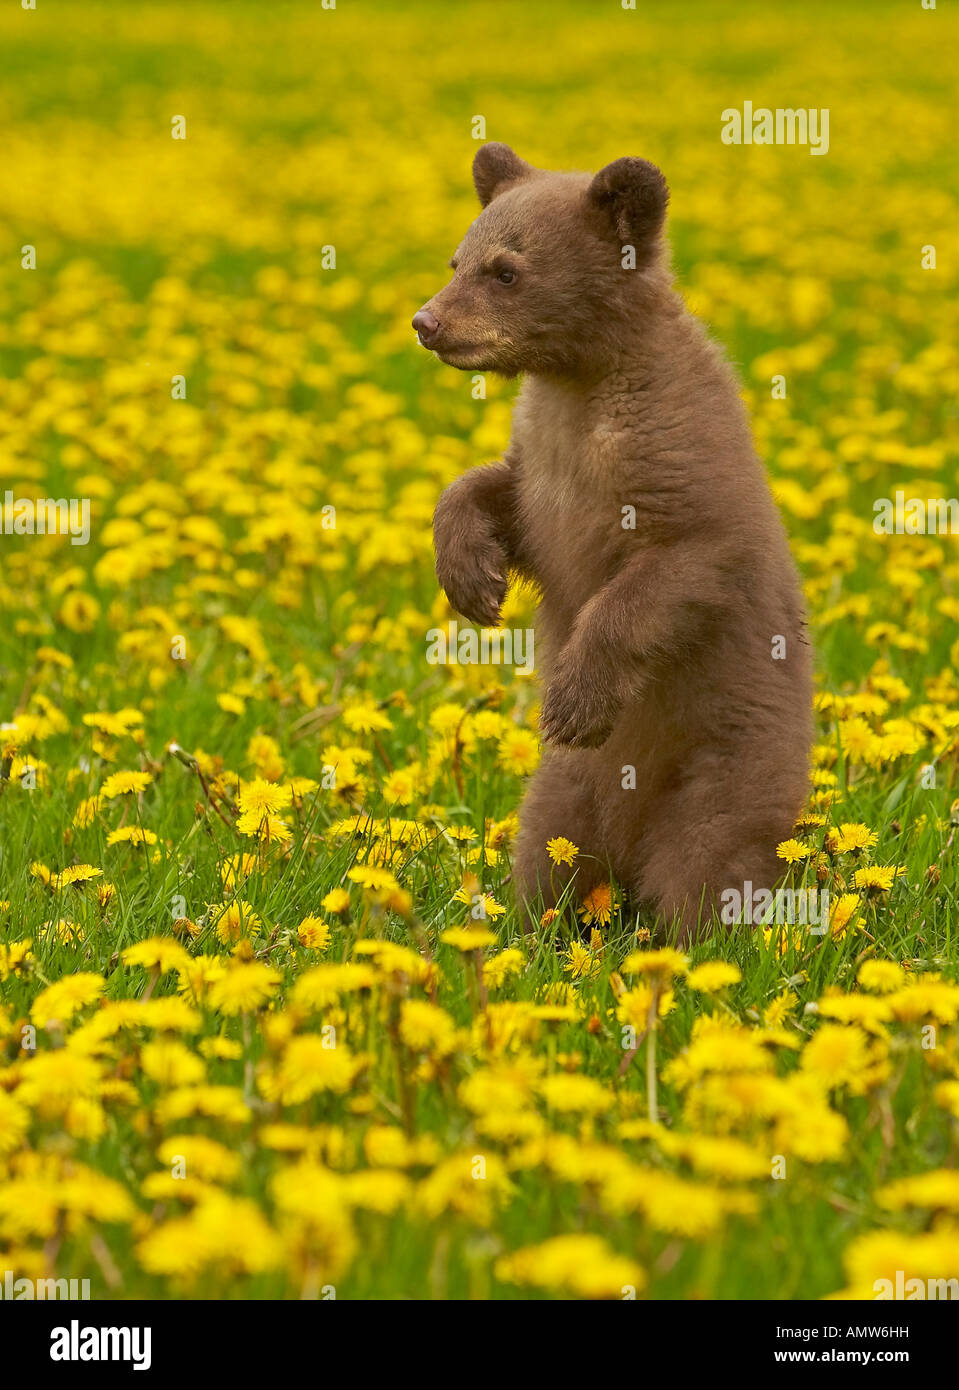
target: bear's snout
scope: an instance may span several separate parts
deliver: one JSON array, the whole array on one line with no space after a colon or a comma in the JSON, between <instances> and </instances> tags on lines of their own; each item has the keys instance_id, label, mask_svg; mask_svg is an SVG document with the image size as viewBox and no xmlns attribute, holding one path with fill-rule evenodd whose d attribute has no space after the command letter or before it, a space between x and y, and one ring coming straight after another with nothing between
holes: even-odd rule
<instances>
[{"instance_id":1,"label":"bear's snout","mask_svg":"<svg viewBox=\"0 0 959 1390\"><path fill-rule=\"evenodd\" d=\"M412 326L417 333L421 344L429 348L438 335L440 327L439 322L430 310L424 308L419 310L413 317Z\"/></svg>"}]
</instances>

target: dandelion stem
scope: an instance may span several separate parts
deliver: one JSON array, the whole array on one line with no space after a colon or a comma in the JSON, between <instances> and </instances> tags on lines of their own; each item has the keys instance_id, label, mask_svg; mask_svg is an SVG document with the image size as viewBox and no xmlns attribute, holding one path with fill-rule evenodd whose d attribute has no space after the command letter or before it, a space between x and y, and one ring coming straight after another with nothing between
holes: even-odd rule
<instances>
[{"instance_id":1,"label":"dandelion stem","mask_svg":"<svg viewBox=\"0 0 959 1390\"><path fill-rule=\"evenodd\" d=\"M658 1001L658 990L654 988L649 1009L647 1028L646 1076L647 1083L648 1117L653 1124L658 1123L656 1052L656 1044Z\"/></svg>"}]
</instances>

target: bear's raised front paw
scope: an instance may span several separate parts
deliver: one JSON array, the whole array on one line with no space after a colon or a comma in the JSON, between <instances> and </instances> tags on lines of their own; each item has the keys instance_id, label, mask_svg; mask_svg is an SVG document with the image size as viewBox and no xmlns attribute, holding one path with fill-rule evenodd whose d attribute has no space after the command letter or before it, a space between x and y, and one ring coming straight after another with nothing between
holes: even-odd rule
<instances>
[{"instance_id":1,"label":"bear's raised front paw","mask_svg":"<svg viewBox=\"0 0 959 1390\"><path fill-rule=\"evenodd\" d=\"M500 622L500 611L506 596L508 583L505 555L500 558L493 551L486 557L460 557L455 565L448 565L438 560L436 570L438 580L452 608L473 623L481 627L498 627Z\"/></svg>"},{"instance_id":2,"label":"bear's raised front paw","mask_svg":"<svg viewBox=\"0 0 959 1390\"><path fill-rule=\"evenodd\" d=\"M610 735L615 718L615 709L609 693L589 684L580 677L558 677L551 682L543 701L540 724L544 741L569 748L593 748L601 746Z\"/></svg>"}]
</instances>

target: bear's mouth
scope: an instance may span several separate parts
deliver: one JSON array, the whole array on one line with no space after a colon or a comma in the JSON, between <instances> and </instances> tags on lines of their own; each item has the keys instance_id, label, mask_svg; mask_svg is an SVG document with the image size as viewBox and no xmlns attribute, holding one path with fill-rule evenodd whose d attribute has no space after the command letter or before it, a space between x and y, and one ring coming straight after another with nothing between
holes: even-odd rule
<instances>
[{"instance_id":1,"label":"bear's mouth","mask_svg":"<svg viewBox=\"0 0 959 1390\"><path fill-rule=\"evenodd\" d=\"M482 356L489 348L489 344L473 343L456 343L452 344L432 345L431 349L441 360L450 365L457 365L459 360L465 357L470 359Z\"/></svg>"}]
</instances>

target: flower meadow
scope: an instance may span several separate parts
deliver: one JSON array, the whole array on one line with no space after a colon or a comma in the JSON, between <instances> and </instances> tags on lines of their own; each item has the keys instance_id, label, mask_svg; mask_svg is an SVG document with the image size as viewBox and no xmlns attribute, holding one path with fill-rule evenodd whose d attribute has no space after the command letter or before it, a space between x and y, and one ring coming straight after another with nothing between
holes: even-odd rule
<instances>
[{"instance_id":1,"label":"flower meadow","mask_svg":"<svg viewBox=\"0 0 959 1390\"><path fill-rule=\"evenodd\" d=\"M246 0L56 6L4 7L0 184L0 1023L0 1268L21 1277L89 1277L95 1298L875 1298L876 1280L959 1278L959 884L959 552L954 534L877 534L878 498L949 499L959 490L956 115L945 55L959 37L955 15L885 2L730 8L571 3L255 5ZM612 885L524 930L509 878L523 784L540 757L536 675L501 664L432 665L426 634L455 620L433 576L431 516L442 487L505 447L515 383L454 372L417 347L409 324L476 210L469 170L479 131L545 166L595 169L626 152L655 159L672 186L670 229L678 283L734 360L805 586L817 666L817 731L807 808L780 852L787 886L829 894L824 921L715 926L683 952ZM721 112L744 104L829 108L830 149L723 145ZM19 498L87 499L89 543L6 527ZM511 588L503 626L534 627L535 592ZM557 839L553 862L575 864L579 846Z\"/></svg>"}]
</instances>

